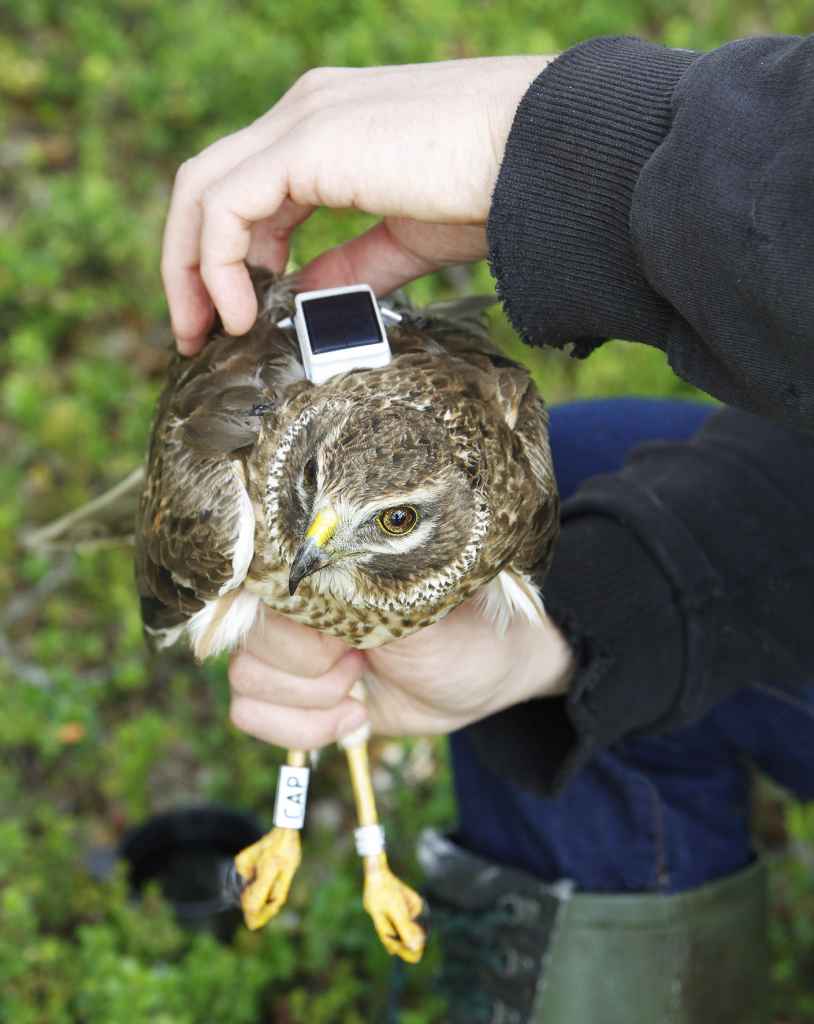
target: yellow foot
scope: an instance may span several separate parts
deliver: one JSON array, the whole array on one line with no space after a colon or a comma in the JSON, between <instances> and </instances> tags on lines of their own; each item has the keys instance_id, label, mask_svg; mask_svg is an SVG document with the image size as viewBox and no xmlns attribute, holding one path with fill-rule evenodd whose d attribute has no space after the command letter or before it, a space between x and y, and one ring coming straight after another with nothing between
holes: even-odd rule
<instances>
[{"instance_id":1,"label":"yellow foot","mask_svg":"<svg viewBox=\"0 0 814 1024\"><path fill-rule=\"evenodd\" d=\"M257 842L239 853L235 859L235 867L247 883L240 897L246 926L252 930L259 929L278 913L285 904L293 877L301 860L300 834L298 830L277 827Z\"/></svg>"},{"instance_id":2,"label":"yellow foot","mask_svg":"<svg viewBox=\"0 0 814 1024\"><path fill-rule=\"evenodd\" d=\"M423 904L420 896L391 872L383 855L379 855L381 859L373 866L366 866L364 894L364 908L370 914L379 937L388 953L399 956L408 963L416 963L421 959L426 941L426 934L416 920L421 912Z\"/></svg>"}]
</instances>

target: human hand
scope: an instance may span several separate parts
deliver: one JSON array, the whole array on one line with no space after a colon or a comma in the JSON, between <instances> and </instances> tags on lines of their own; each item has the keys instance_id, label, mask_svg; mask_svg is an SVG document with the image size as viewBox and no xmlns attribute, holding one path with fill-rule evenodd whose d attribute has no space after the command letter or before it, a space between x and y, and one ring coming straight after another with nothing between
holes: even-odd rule
<instances>
[{"instance_id":1,"label":"human hand","mask_svg":"<svg viewBox=\"0 0 814 1024\"><path fill-rule=\"evenodd\" d=\"M163 241L162 273L175 335L182 353L193 354L200 349L216 308L228 333L243 334L253 325L258 309L244 261L284 271L291 233L316 207L353 208L384 217L373 229L319 257L303 269L298 279L303 290L365 281L381 294L443 266L480 259L486 254L485 226L492 194L515 109L532 80L552 58L520 56L360 69L315 69L302 76L268 112L243 129L221 139L181 166L175 183Z\"/></svg>"},{"instance_id":2,"label":"human hand","mask_svg":"<svg viewBox=\"0 0 814 1024\"><path fill-rule=\"evenodd\" d=\"M571 651L550 619L535 627L517 615L503 636L498 634L469 601L438 622L410 636L364 653L348 649L341 641L267 611L251 631L245 650L233 655L229 674L232 690L231 719L239 729L274 744L288 748L314 749L334 742L369 719L373 733L398 736L448 733L519 702L566 692L572 668ZM369 680L366 706L348 696L353 684L365 673Z\"/></svg>"}]
</instances>

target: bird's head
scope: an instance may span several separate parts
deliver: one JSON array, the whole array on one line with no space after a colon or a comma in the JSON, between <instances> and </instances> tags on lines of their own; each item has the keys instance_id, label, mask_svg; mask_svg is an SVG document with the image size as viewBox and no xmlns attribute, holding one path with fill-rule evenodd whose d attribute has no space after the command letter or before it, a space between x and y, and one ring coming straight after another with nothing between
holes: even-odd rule
<instances>
[{"instance_id":1,"label":"bird's head","mask_svg":"<svg viewBox=\"0 0 814 1024\"><path fill-rule=\"evenodd\" d=\"M312 588L359 603L394 609L428 605L455 586L477 557L478 544L486 528L486 514L477 474L460 455L444 422L433 412L408 403L327 401L306 409L292 422L271 468L266 509L268 523L290 566L289 589L292 595L307 577Z\"/></svg>"}]
</instances>

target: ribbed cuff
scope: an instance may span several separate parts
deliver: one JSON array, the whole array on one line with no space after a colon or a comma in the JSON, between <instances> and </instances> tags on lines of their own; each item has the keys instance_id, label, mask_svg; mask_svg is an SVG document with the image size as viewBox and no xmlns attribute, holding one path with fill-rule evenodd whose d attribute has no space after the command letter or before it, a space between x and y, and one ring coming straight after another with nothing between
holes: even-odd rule
<instances>
[{"instance_id":1,"label":"ribbed cuff","mask_svg":"<svg viewBox=\"0 0 814 1024\"><path fill-rule=\"evenodd\" d=\"M537 77L518 107L497 181L487 227L492 271L507 313L518 332L529 344L558 346L575 342L574 355L585 356L606 338L617 337L660 345L671 317L670 307L642 277L632 246L629 222L634 189L642 168L665 137L671 124L671 97L676 84L698 54L672 50L631 38L607 38L588 41L564 53Z\"/></svg>"}]
</instances>

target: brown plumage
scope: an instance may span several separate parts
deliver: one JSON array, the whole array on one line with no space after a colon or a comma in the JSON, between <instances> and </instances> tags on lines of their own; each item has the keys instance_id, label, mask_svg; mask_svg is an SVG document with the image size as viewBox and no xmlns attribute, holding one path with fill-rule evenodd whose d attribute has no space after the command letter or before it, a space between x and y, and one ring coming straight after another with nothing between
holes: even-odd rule
<instances>
[{"instance_id":1,"label":"brown plumage","mask_svg":"<svg viewBox=\"0 0 814 1024\"><path fill-rule=\"evenodd\" d=\"M498 626L518 611L539 622L543 607L528 574L544 577L558 531L558 500L549 452L546 410L526 370L498 355L480 322L483 300L468 300L419 312L404 309L402 323L388 330L393 359L386 368L350 371L316 387L305 379L294 334L275 325L294 305L289 287L260 272L253 273L262 313L252 331L236 340L216 331L196 359L175 359L156 415L136 530L136 573L146 631L162 646L187 633L198 658L235 646L252 626L261 603L361 648L376 646L431 624L473 594ZM422 899L388 869L365 751L367 727L343 738L359 813L357 840L365 871L364 904L387 951L413 963L421 956L426 937L417 922ZM261 927L283 907L300 855L299 832L285 821L235 859L246 923L252 928ZM303 766L306 753L294 749L286 755L290 766Z\"/></svg>"},{"instance_id":2,"label":"brown plumage","mask_svg":"<svg viewBox=\"0 0 814 1024\"><path fill-rule=\"evenodd\" d=\"M377 645L431 623L480 590L493 614L511 613L516 605L531 615L540 604L527 575L544 576L558 531L558 501L548 445L547 412L526 370L500 356L489 341L472 300L417 312L403 309L403 323L387 328L394 359L384 369L351 371L316 387L304 379L295 337L274 323L291 312L291 290L265 273L253 273L263 313L246 337L232 338L216 332L197 358L175 360L156 415L137 527L137 579L146 630L163 646L187 630L199 658L235 645L251 625L260 602L361 648ZM291 570L309 528L322 508L337 518L318 564L310 561L304 578Z\"/></svg>"}]
</instances>

